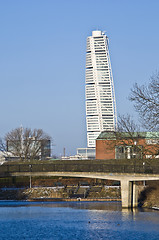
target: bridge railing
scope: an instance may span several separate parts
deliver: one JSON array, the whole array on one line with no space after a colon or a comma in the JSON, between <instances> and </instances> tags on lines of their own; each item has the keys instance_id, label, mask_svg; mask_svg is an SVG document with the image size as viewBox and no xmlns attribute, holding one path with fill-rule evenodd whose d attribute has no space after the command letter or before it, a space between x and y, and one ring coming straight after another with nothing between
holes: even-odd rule
<instances>
[{"instance_id":1,"label":"bridge railing","mask_svg":"<svg viewBox=\"0 0 159 240\"><path fill-rule=\"evenodd\" d=\"M86 163L80 164L73 164L70 163L66 164L18 164L12 165L14 164L6 165L1 165L0 168L0 175L8 175L15 172L95 172L114 173L140 173L155 174L159 174L159 166L150 166L136 165L132 165L104 164L84 164Z\"/></svg>"}]
</instances>

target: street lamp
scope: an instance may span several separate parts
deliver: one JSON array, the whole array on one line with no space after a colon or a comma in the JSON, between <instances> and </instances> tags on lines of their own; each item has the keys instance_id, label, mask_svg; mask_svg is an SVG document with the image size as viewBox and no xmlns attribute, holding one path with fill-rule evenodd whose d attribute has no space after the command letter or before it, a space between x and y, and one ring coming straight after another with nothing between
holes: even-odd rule
<instances>
[{"instance_id":1,"label":"street lamp","mask_svg":"<svg viewBox=\"0 0 159 240\"><path fill-rule=\"evenodd\" d=\"M32 188L32 181L31 177L32 165L29 165L30 173L30 188Z\"/></svg>"}]
</instances>

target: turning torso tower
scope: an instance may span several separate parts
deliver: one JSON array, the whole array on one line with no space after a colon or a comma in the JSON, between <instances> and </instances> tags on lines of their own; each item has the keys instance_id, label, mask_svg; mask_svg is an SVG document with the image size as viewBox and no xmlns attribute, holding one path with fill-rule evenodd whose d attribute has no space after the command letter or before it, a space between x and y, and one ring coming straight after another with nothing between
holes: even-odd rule
<instances>
[{"instance_id":1,"label":"turning torso tower","mask_svg":"<svg viewBox=\"0 0 159 240\"><path fill-rule=\"evenodd\" d=\"M108 47L108 37L101 31L93 31L91 36L87 37L87 42L86 65L86 78L85 80L86 84L85 88L86 108L87 137L87 147L95 148L95 140L99 135L103 131L114 131L116 127L117 121L116 107L114 87L111 66Z\"/></svg>"}]
</instances>

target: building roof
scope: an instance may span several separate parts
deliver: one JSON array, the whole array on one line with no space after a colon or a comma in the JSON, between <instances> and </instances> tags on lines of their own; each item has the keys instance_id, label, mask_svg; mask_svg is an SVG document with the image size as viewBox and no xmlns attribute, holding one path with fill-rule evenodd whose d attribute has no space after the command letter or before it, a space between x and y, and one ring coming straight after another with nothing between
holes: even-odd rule
<instances>
[{"instance_id":1,"label":"building roof","mask_svg":"<svg viewBox=\"0 0 159 240\"><path fill-rule=\"evenodd\" d=\"M159 139L159 132L123 132L119 133L121 132L108 131L104 131L98 136L97 140L107 139L108 140L116 140L118 138L137 138L154 139Z\"/></svg>"}]
</instances>

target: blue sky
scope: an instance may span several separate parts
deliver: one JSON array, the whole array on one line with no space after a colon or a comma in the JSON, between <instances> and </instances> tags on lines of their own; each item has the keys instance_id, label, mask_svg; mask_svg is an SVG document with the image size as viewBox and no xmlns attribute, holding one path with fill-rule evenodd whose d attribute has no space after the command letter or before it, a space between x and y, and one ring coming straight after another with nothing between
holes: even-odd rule
<instances>
[{"instance_id":1,"label":"blue sky","mask_svg":"<svg viewBox=\"0 0 159 240\"><path fill-rule=\"evenodd\" d=\"M159 33L158 29L159 19L158 8L159 10L159 0L135 0L131 1L123 0L82 0L78 1L72 0L23 0L5 0L7 1L0 0L0 80L1 84L0 93L1 110L0 129L0 136L2 137L9 131L21 125L32 128L41 128L46 132L52 136L54 146L53 149L54 154L61 155L65 146L67 154L76 154L76 147L86 147L85 98L85 59L86 39L91 33L91 31L99 29L106 32L109 38L109 47L114 80L118 115L127 113L134 114L133 104L128 101L128 96L131 88L135 82L142 84L149 81L149 77L154 73L159 70Z\"/></svg>"}]
</instances>

